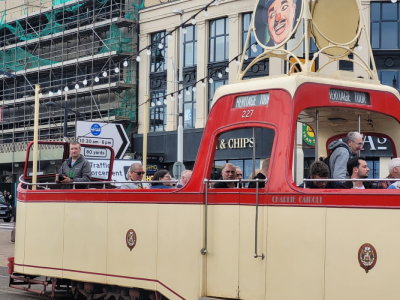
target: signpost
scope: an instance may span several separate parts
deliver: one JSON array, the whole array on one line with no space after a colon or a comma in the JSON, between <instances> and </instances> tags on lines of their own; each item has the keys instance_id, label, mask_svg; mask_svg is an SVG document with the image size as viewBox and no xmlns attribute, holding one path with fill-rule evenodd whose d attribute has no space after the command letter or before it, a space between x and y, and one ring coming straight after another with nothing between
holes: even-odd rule
<instances>
[{"instance_id":1,"label":"signpost","mask_svg":"<svg viewBox=\"0 0 400 300\"><path fill-rule=\"evenodd\" d=\"M81 143L110 146L115 150L115 159L122 159L127 149L130 144L128 137L122 125L123 124L108 123L81 121L77 121L76 136L77 141Z\"/></svg>"}]
</instances>

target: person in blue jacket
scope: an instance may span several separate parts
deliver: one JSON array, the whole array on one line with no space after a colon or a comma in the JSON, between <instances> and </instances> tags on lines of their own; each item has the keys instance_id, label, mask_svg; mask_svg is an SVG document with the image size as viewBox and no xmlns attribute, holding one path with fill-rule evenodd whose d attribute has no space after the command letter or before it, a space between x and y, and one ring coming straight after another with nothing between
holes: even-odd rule
<instances>
[{"instance_id":1,"label":"person in blue jacket","mask_svg":"<svg viewBox=\"0 0 400 300\"><path fill-rule=\"evenodd\" d=\"M160 170L158 170L153 176L152 181L159 181L157 182L153 182L151 188L152 189L169 189L174 187L173 185L172 178L168 170L162 169Z\"/></svg>"}]
</instances>

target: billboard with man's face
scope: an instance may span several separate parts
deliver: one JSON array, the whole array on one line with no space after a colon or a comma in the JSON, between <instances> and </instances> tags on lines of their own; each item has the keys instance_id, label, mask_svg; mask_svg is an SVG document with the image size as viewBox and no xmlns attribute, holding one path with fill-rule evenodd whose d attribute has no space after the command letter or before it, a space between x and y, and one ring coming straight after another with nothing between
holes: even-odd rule
<instances>
[{"instance_id":1,"label":"billboard with man's face","mask_svg":"<svg viewBox=\"0 0 400 300\"><path fill-rule=\"evenodd\" d=\"M254 24L255 28L255 35L258 42L259 43L267 47L278 47L287 41L292 35L300 14L302 5L302 0L259 0L255 12Z\"/></svg>"}]
</instances>

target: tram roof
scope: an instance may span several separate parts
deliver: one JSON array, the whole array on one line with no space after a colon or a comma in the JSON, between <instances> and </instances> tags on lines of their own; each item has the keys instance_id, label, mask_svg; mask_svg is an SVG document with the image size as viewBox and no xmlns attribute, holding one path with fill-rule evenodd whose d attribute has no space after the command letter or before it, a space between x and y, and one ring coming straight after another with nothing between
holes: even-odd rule
<instances>
[{"instance_id":1,"label":"tram roof","mask_svg":"<svg viewBox=\"0 0 400 300\"><path fill-rule=\"evenodd\" d=\"M325 75L317 73L311 73L307 74L303 73L297 73L289 75L280 75L244 80L239 82L221 86L216 90L213 101L213 105L223 96L225 95L270 89L283 89L289 92L292 97L293 97L297 89L304 83L311 83L341 86L348 88L354 88L376 90L383 92L388 92L394 94L400 102L400 94L395 88L385 85L383 85L378 81L361 78L356 78L344 72L338 72L332 75Z\"/></svg>"}]
</instances>

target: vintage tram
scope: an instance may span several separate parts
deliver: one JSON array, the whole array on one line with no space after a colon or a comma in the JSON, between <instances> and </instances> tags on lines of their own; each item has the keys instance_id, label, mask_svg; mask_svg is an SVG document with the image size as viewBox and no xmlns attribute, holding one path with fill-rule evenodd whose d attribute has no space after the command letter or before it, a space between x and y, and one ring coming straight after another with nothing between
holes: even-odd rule
<instances>
[{"instance_id":1,"label":"vintage tram","mask_svg":"<svg viewBox=\"0 0 400 300\"><path fill-rule=\"evenodd\" d=\"M36 184L32 183L30 148L27 157L27 164L18 189L18 211L14 267L10 285L32 291L35 282L48 287L38 292L54 295L65 286L78 298L93 299L138 299L144 295L151 299L308 299L394 299L399 292L398 284L400 263L397 248L400 244L397 233L400 223L400 196L397 189L311 189L298 186L304 179L304 153L301 143L300 124L307 124L314 129L316 140L314 159L327 156L327 142L354 130L386 140L390 145L394 157L400 146L400 97L395 89L379 84L374 76L359 77L353 73L313 73L306 69L310 65L306 58L302 72L241 81L218 88L203 135L191 179L184 188L125 190L114 188L106 180L89 183L86 189L61 189L53 183L56 171L40 174ZM245 131L253 136L237 142L239 146L249 142L253 158L270 158L267 180L264 188L213 188L211 176L214 163L230 136L240 136ZM59 161L68 156L67 144L40 142L39 150L52 146L60 156ZM314 2L303 1L303 10L311 7L315 11L320 11ZM346 47L336 44L328 52ZM341 5L353 1L344 0ZM100 151L112 151L106 147ZM348 43L348 49L355 43Z\"/></svg>"}]
</instances>

